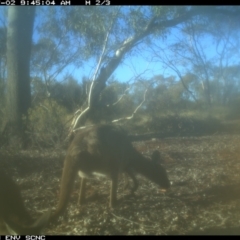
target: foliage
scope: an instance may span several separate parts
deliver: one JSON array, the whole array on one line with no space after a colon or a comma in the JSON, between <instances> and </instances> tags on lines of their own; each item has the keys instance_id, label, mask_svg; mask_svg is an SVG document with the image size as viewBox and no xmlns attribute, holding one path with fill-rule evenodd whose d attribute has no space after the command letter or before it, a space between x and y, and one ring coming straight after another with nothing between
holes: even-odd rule
<instances>
[{"instance_id":1,"label":"foliage","mask_svg":"<svg viewBox=\"0 0 240 240\"><path fill-rule=\"evenodd\" d=\"M68 119L67 110L56 102L55 100L50 99L46 99L34 107L29 109L28 120L25 117L24 119L27 126L29 136L34 147L35 146L48 147L52 147L62 143L64 137L66 137L67 119Z\"/></svg>"},{"instance_id":2,"label":"foliage","mask_svg":"<svg viewBox=\"0 0 240 240\"><path fill-rule=\"evenodd\" d=\"M99 100L97 106L91 114L90 118L90 122L97 124L105 122L110 122L117 119L126 117L130 115L131 115L134 110L134 105L132 97L127 93L127 84L121 83L117 81L114 81L105 88L102 92Z\"/></svg>"},{"instance_id":3,"label":"foliage","mask_svg":"<svg viewBox=\"0 0 240 240\"><path fill-rule=\"evenodd\" d=\"M33 102L32 100L33 105L34 105L38 104L49 96L53 99L59 104L65 108L70 112L72 112L76 109L80 107L82 105L86 98L86 92L84 88L85 83L79 84L74 78L70 77L67 77L64 82L61 83L56 81L52 81L50 84L46 85L41 79L37 78L33 78L31 86L32 86L32 94Z\"/></svg>"},{"instance_id":4,"label":"foliage","mask_svg":"<svg viewBox=\"0 0 240 240\"><path fill-rule=\"evenodd\" d=\"M164 131L171 134L188 133L197 133L197 124L212 131L207 125L218 126L217 121L223 121L228 117L238 118L239 114L239 95L240 91L239 64L236 60L239 55L239 28L237 18L227 14L227 16L216 14L215 10L228 10L235 17L240 8L234 7L157 6L99 7L88 7L87 12L85 7L78 6L66 8L53 8L49 7L37 8L37 16L34 29L31 62L31 80L32 108L30 112L29 132L35 133L33 142L46 142L52 138L47 136L44 141L41 133L52 133L53 138L52 142L56 142L61 136L63 119L67 119L68 114L72 115L78 109L83 110L87 104L87 97L92 76L100 56L103 54L98 76L107 69L108 63L112 66L127 65L130 57L143 57L149 61L149 69L141 69L134 77L126 83L119 81L110 81L109 77L113 72L103 81L104 89L98 97L98 101L92 114L92 118L95 123L104 122L110 122L115 119L131 116L144 97L144 92L148 89L144 103L127 125L138 131ZM6 90L6 71L6 61L5 57L6 33L4 26L0 25L0 98L1 102ZM117 56L117 51L123 49L126 44L133 39L137 40L127 48L126 53L119 61L114 62ZM154 61L163 69L162 75L154 75L154 70L150 67ZM60 130L55 132L46 130L50 125ZM78 68L79 80L71 73ZM210 56L210 51L216 47L215 56ZM1 23L5 24L6 17L1 17ZM130 81L134 82L129 91L124 91L130 87ZM51 117L54 119L52 125L48 122ZM127 80L123 74L118 77ZM219 107L218 117L214 115ZM217 120L209 120L213 115ZM145 75L145 71L149 73L152 70L152 74ZM133 62L132 70L136 67ZM40 120L40 124L33 124ZM195 12L191 17L191 11ZM60 115L59 120L55 116ZM87 76L84 80L82 76Z\"/></svg>"},{"instance_id":5,"label":"foliage","mask_svg":"<svg viewBox=\"0 0 240 240\"><path fill-rule=\"evenodd\" d=\"M220 121L216 118L212 117L202 118L191 118L187 116L171 115L167 115L167 116L159 118L155 117L156 118L152 118L152 120L149 124L149 126L152 130L157 131L169 136L197 136L212 134L217 132L222 129L220 128L222 127Z\"/></svg>"}]
</instances>

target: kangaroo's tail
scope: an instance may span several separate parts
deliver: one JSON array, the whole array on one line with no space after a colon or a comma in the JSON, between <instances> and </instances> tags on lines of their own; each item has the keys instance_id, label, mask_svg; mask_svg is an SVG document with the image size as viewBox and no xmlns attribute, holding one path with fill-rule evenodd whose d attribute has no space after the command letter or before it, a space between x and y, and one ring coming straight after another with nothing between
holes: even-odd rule
<instances>
[{"instance_id":1,"label":"kangaroo's tail","mask_svg":"<svg viewBox=\"0 0 240 240\"><path fill-rule=\"evenodd\" d=\"M58 203L57 207L55 211L50 218L50 221L54 221L53 222L62 214L63 214L67 207L68 202L71 195L71 191L73 187L77 172L76 163L76 158L75 158L71 156L67 155L64 164L63 171L61 179L60 188L60 194Z\"/></svg>"}]
</instances>

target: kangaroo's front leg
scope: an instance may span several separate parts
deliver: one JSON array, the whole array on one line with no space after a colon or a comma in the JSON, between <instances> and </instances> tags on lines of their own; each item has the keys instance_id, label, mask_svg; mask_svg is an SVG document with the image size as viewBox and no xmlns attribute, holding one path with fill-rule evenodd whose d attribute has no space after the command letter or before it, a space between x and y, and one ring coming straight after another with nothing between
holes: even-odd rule
<instances>
[{"instance_id":1,"label":"kangaroo's front leg","mask_svg":"<svg viewBox=\"0 0 240 240\"><path fill-rule=\"evenodd\" d=\"M133 182L133 188L131 190L131 194L135 194L133 193L137 190L138 186L138 182L135 176L134 171L130 168L128 168L125 170L126 172L132 180Z\"/></svg>"},{"instance_id":2,"label":"kangaroo's front leg","mask_svg":"<svg viewBox=\"0 0 240 240\"><path fill-rule=\"evenodd\" d=\"M118 177L118 173L116 171L113 171L112 175L111 173L111 183L110 198L110 207L113 208L116 206L117 200L117 193Z\"/></svg>"},{"instance_id":3,"label":"kangaroo's front leg","mask_svg":"<svg viewBox=\"0 0 240 240\"><path fill-rule=\"evenodd\" d=\"M86 178L82 177L81 178L80 190L79 192L78 205L80 205L84 203L85 199L86 185Z\"/></svg>"}]
</instances>

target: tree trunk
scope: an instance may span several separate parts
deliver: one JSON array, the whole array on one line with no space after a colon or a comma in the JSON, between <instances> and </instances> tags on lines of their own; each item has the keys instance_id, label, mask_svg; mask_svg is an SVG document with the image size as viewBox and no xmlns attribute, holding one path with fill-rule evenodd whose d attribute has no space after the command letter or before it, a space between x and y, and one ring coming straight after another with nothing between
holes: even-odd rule
<instances>
[{"instance_id":1,"label":"tree trunk","mask_svg":"<svg viewBox=\"0 0 240 240\"><path fill-rule=\"evenodd\" d=\"M5 129L9 135L7 139L18 136L22 141L25 133L22 121L23 114L26 116L31 103L30 80L29 71L32 40L33 27L35 11L35 7L10 7L8 10L8 18L7 41L7 123Z\"/></svg>"}]
</instances>

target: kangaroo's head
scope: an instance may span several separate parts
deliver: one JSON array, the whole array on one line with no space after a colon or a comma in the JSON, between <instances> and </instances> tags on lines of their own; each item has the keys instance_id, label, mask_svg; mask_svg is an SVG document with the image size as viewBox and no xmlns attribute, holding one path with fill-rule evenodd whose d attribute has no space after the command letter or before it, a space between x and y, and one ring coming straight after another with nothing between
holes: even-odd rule
<instances>
[{"instance_id":1,"label":"kangaroo's head","mask_svg":"<svg viewBox=\"0 0 240 240\"><path fill-rule=\"evenodd\" d=\"M171 183L170 182L166 171L165 168L160 165L158 165L157 168L159 171L159 175L161 176L161 180L162 180L160 185L161 185L162 188L166 190L170 188L171 187Z\"/></svg>"},{"instance_id":2,"label":"kangaroo's head","mask_svg":"<svg viewBox=\"0 0 240 240\"><path fill-rule=\"evenodd\" d=\"M159 177L161 178L161 187L166 190L170 188L171 184L168 177L167 173L165 169L165 168L160 164L164 162L158 150L155 150L152 154L151 158L152 162L156 168L156 169L159 173Z\"/></svg>"}]
</instances>

